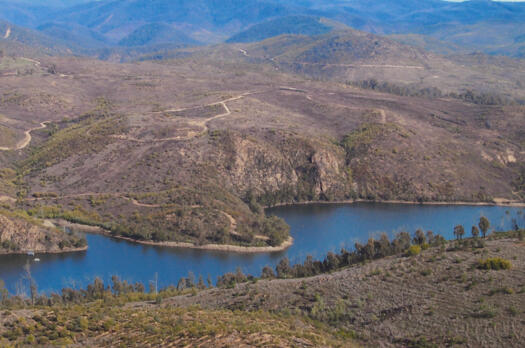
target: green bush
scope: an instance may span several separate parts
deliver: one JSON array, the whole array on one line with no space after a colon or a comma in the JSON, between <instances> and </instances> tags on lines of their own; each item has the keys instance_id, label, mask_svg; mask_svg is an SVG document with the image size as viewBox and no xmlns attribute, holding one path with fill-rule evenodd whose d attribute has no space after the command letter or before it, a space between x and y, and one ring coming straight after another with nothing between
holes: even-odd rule
<instances>
[{"instance_id":1,"label":"green bush","mask_svg":"<svg viewBox=\"0 0 525 348\"><path fill-rule=\"evenodd\" d=\"M417 245L411 245L408 249L406 253L407 256L416 256L420 254L422 249L421 246Z\"/></svg>"},{"instance_id":2,"label":"green bush","mask_svg":"<svg viewBox=\"0 0 525 348\"><path fill-rule=\"evenodd\" d=\"M477 267L480 269L489 270L506 270L511 268L512 266L511 262L502 258L498 257L494 258L489 258L485 260L479 260L478 263Z\"/></svg>"}]
</instances>

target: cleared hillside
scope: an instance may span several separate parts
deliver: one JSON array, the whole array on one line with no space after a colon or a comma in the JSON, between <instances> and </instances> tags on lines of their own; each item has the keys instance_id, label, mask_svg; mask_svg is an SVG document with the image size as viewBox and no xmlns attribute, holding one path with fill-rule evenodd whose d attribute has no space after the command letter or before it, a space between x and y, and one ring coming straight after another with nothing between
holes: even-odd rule
<instances>
[{"instance_id":1,"label":"cleared hillside","mask_svg":"<svg viewBox=\"0 0 525 348\"><path fill-rule=\"evenodd\" d=\"M50 58L38 62L40 73L2 77L2 125L22 134L48 120L45 128L32 131L30 146L20 151L7 151L2 165L15 169L19 175L3 181L4 191L12 197L21 196L26 209L41 217L60 218L102 227L116 235L143 241L189 243L197 246L220 244L263 247L285 245L288 230L282 221L264 218L262 207L283 203L311 201L373 200L501 202L523 200L523 107L510 105L481 105L450 98L413 97L379 93L332 82L317 82L277 71L270 64L255 65L233 46L224 46L213 52L223 54L226 49L239 60L226 61L197 55L169 62L153 63L115 64L86 59Z\"/></svg>"}]
</instances>

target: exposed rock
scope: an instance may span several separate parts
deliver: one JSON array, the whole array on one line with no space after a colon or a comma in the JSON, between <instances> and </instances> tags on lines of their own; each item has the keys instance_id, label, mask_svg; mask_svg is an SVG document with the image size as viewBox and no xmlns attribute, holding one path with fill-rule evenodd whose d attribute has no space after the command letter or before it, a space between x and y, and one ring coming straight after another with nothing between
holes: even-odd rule
<instances>
[{"instance_id":1,"label":"exposed rock","mask_svg":"<svg viewBox=\"0 0 525 348\"><path fill-rule=\"evenodd\" d=\"M38 253L52 253L65 252L85 248L85 240L67 234L58 229L42 226L32 222L19 218L11 218L0 214L0 253L25 253L31 251Z\"/></svg>"}]
</instances>

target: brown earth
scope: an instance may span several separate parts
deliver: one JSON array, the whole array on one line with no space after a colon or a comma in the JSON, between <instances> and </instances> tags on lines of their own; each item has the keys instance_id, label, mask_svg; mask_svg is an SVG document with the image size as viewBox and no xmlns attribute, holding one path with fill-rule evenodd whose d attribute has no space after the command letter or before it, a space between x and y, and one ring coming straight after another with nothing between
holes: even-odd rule
<instances>
[{"instance_id":1,"label":"brown earth","mask_svg":"<svg viewBox=\"0 0 525 348\"><path fill-rule=\"evenodd\" d=\"M523 162L525 154L522 132L525 110L522 106L491 106L470 104L456 99L405 97L362 90L333 82L320 82L276 71L270 65L210 60L197 56L172 61L116 64L81 58L43 58L33 74L3 77L0 124L18 133L19 140L38 123L51 120L45 129L31 131L32 145L20 153L9 151L0 154L0 162L4 167L21 168L24 181L17 181L16 175L8 175L0 181L3 195L13 197L19 192L29 198L36 194L43 198L26 200L27 207L38 205L57 206L82 213L91 222L122 225L124 236L149 240L202 244L229 244L245 246L268 246L267 242L257 236L270 237L271 228L262 216L260 206L309 201L372 200L492 202L496 199L523 201ZM46 67L55 64L57 73L49 74ZM167 231L165 236L153 234L160 229ZM237 223L234 230L228 216L233 217Z\"/></svg>"},{"instance_id":2,"label":"brown earth","mask_svg":"<svg viewBox=\"0 0 525 348\"><path fill-rule=\"evenodd\" d=\"M9 217L4 215L0 215L0 254L24 254L29 252L40 253L56 253L82 251L87 249L86 244L79 244L79 238L67 235L64 231L57 229L53 225L45 224L40 225L38 221L31 221L18 217Z\"/></svg>"},{"instance_id":3,"label":"brown earth","mask_svg":"<svg viewBox=\"0 0 525 348\"><path fill-rule=\"evenodd\" d=\"M525 338L523 329L525 314L525 248L523 243L516 240L505 240L488 241L484 249L442 251L437 248L425 251L419 256L411 258L398 256L374 261L332 273L301 279L261 280L257 282L237 285L232 289L216 289L200 292L196 295L179 296L166 301L162 306L169 307L199 306L204 309L259 310L305 314L332 326L353 329L366 346L411 346L423 340L439 346L460 345L482 347L506 346L519 347ZM484 271L476 268L477 261L489 257L502 257L511 261L512 269L503 271ZM134 306L142 307L142 303Z\"/></svg>"}]
</instances>

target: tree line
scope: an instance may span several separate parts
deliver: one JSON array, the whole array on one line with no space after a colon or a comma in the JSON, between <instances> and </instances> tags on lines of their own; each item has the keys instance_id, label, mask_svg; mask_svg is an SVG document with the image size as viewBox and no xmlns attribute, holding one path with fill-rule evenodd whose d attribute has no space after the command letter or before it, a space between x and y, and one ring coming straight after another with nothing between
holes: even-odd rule
<instances>
[{"instance_id":1,"label":"tree line","mask_svg":"<svg viewBox=\"0 0 525 348\"><path fill-rule=\"evenodd\" d=\"M446 93L442 92L439 88L433 87L420 88L420 87L413 85L400 85L388 82L380 82L375 79L367 79L369 80L353 81L348 81L347 84L358 88L377 91L402 96L437 98L447 97L462 100L471 103L482 105L509 105L516 104L516 102L504 96L493 93L479 93L471 90L467 90L461 93L454 93L456 92Z\"/></svg>"},{"instance_id":2,"label":"tree line","mask_svg":"<svg viewBox=\"0 0 525 348\"><path fill-rule=\"evenodd\" d=\"M217 278L216 286L220 288L232 288L237 284L260 279L280 279L309 277L338 270L365 262L395 255L413 256L430 247L440 247L444 248L447 242L445 238L439 234L419 229L412 234L405 232L399 232L391 241L385 232L378 239L370 238L366 244L356 243L353 251L349 251L343 248L339 253L329 252L323 260L316 260L311 256L307 256L304 262L292 265L287 257L280 260L275 269L267 266L262 269L260 278L250 275L245 275L239 267L234 273L227 273ZM32 279L29 264L23 278L30 287L30 299L22 294L11 296L0 279L0 304L4 306L12 306L21 307L29 305L51 306L59 304L84 303L96 300L109 300L121 297L131 298L135 300L154 300L159 301L163 298L177 295L188 291L195 291L214 287L210 275L205 282L202 276L197 277L190 271L187 277L182 277L177 284L158 289L158 275L149 284L148 293L143 283L130 283L116 276L112 276L110 284L106 284L102 279L97 278L84 289L63 288L60 294L54 293L49 295L38 294L36 282ZM481 231L482 238L486 238L490 228L490 221L482 215L477 226L472 226L472 236L474 241L482 242L478 239ZM463 225L457 225L453 230L460 245L465 232ZM518 237L523 240L525 234L525 230L520 230L518 224L514 221L514 229L519 232ZM465 247L476 246L466 243Z\"/></svg>"}]
</instances>

